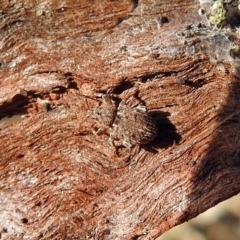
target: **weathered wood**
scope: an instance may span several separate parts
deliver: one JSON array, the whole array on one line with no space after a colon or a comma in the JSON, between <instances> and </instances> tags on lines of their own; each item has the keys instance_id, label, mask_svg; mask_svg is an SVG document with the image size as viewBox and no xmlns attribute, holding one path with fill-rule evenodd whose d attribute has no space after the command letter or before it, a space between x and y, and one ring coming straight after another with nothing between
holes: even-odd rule
<instances>
[{"instance_id":1,"label":"weathered wood","mask_svg":"<svg viewBox=\"0 0 240 240\"><path fill-rule=\"evenodd\" d=\"M240 160L239 117L240 93L238 61L230 56L230 51L237 42L238 34L226 24L222 29L210 26L207 16L197 14L200 6L198 1L152 1L110 1L52 1L4 1L0 3L1 14L0 31L0 87L0 117L16 114L29 115L24 120L0 131L0 223L2 239L154 239L169 228L188 220L218 203L240 192ZM158 125L158 137L147 146L135 146L130 150L124 147L114 148L109 145L107 133L95 136L91 129L94 120L86 118L87 111L99 105L96 93L105 93L111 91L119 100L124 99L128 104L133 106L140 102L145 104ZM238 52L234 50L236 58Z\"/></svg>"}]
</instances>

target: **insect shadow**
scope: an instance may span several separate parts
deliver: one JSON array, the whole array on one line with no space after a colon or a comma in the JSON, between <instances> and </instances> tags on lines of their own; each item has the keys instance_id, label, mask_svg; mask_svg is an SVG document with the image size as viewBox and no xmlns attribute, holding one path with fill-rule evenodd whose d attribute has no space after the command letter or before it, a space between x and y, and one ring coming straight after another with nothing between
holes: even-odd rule
<instances>
[{"instance_id":1,"label":"insect shadow","mask_svg":"<svg viewBox=\"0 0 240 240\"><path fill-rule=\"evenodd\" d=\"M154 111L149 113L155 121L157 126L158 131L157 135L153 141L149 144L142 147L148 151L155 153L157 152L157 149L170 147L175 144L177 144L180 142L181 138L180 134L178 134L175 126L171 122L167 117L171 115L169 113L161 111Z\"/></svg>"}]
</instances>

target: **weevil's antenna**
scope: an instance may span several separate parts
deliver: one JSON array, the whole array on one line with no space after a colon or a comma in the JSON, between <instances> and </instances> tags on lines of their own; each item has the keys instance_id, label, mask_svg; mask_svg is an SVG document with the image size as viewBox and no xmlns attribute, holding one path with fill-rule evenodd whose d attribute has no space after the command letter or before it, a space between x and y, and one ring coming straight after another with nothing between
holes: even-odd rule
<instances>
[{"instance_id":1,"label":"weevil's antenna","mask_svg":"<svg viewBox=\"0 0 240 240\"><path fill-rule=\"evenodd\" d=\"M89 112L86 116L79 125L79 128L85 120L89 117ZM90 109L88 104L87 97L84 96L85 98L86 103L88 110L89 111Z\"/></svg>"},{"instance_id":2,"label":"weevil's antenna","mask_svg":"<svg viewBox=\"0 0 240 240\"><path fill-rule=\"evenodd\" d=\"M90 110L89 105L86 97L85 99L88 110Z\"/></svg>"},{"instance_id":3,"label":"weevil's antenna","mask_svg":"<svg viewBox=\"0 0 240 240\"><path fill-rule=\"evenodd\" d=\"M88 96L84 96L86 104L88 109L88 114L86 116L79 125L79 128L85 120L89 117L91 113L89 113L90 110L91 112L87 99L90 98L92 100L99 102L101 102L99 100L92 98Z\"/></svg>"},{"instance_id":4,"label":"weevil's antenna","mask_svg":"<svg viewBox=\"0 0 240 240\"><path fill-rule=\"evenodd\" d=\"M90 116L88 114L82 121L79 125L79 128L85 120Z\"/></svg>"}]
</instances>

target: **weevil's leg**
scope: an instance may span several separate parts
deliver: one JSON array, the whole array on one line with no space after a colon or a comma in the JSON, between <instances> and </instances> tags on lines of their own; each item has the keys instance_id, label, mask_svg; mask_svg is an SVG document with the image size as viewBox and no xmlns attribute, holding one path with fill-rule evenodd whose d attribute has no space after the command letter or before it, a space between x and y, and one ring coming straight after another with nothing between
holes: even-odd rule
<instances>
[{"instance_id":1,"label":"weevil's leg","mask_svg":"<svg viewBox=\"0 0 240 240\"><path fill-rule=\"evenodd\" d=\"M102 133L104 129L100 128L96 131L94 129L94 134L97 136Z\"/></svg>"},{"instance_id":2,"label":"weevil's leg","mask_svg":"<svg viewBox=\"0 0 240 240\"><path fill-rule=\"evenodd\" d=\"M145 105L140 104L135 107L135 108L140 111L145 112L147 112L147 109Z\"/></svg>"},{"instance_id":3,"label":"weevil's leg","mask_svg":"<svg viewBox=\"0 0 240 240\"><path fill-rule=\"evenodd\" d=\"M108 141L109 145L115 148L116 150L116 146L114 142L114 133L116 132L113 131L111 132L110 133Z\"/></svg>"},{"instance_id":4,"label":"weevil's leg","mask_svg":"<svg viewBox=\"0 0 240 240\"><path fill-rule=\"evenodd\" d=\"M124 141L123 139L122 143L126 148L131 149L133 145L127 141Z\"/></svg>"},{"instance_id":5,"label":"weevil's leg","mask_svg":"<svg viewBox=\"0 0 240 240\"><path fill-rule=\"evenodd\" d=\"M94 124L96 123L92 124L91 129L92 133L96 136L97 136L102 133L105 129L103 128L99 128L96 130L92 127L97 124Z\"/></svg>"},{"instance_id":6,"label":"weevil's leg","mask_svg":"<svg viewBox=\"0 0 240 240\"><path fill-rule=\"evenodd\" d=\"M104 93L94 93L94 97L95 96L100 98L104 96Z\"/></svg>"}]
</instances>

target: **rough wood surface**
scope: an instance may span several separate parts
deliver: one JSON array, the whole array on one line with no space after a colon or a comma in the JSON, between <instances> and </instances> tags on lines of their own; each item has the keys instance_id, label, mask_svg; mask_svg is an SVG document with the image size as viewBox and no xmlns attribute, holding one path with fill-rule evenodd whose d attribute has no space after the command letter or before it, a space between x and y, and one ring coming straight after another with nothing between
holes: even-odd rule
<instances>
[{"instance_id":1,"label":"rough wood surface","mask_svg":"<svg viewBox=\"0 0 240 240\"><path fill-rule=\"evenodd\" d=\"M0 117L18 114L27 116L20 122L8 127L2 126L0 133L0 225L1 239L154 239L170 228L192 218L221 201L234 195L240 191L240 159L239 116L240 94L238 59L230 56L231 48L235 46L238 36L232 22L222 28L210 26L207 16L198 14L200 2L186 0L98 1L83 0L75 1L12 1L2 0L0 4L0 88ZM146 146L136 146L130 149L123 147L115 149L109 145L107 133L95 136L91 129L94 120L86 118L87 111L100 104L95 93L105 93L110 90L120 100L124 100L132 107L140 102L145 104L158 125L158 135L155 140ZM234 57L238 56L236 49Z\"/></svg>"}]
</instances>

